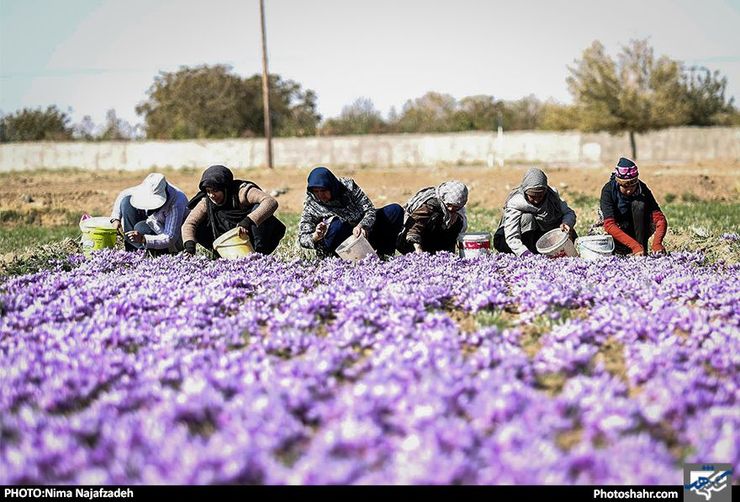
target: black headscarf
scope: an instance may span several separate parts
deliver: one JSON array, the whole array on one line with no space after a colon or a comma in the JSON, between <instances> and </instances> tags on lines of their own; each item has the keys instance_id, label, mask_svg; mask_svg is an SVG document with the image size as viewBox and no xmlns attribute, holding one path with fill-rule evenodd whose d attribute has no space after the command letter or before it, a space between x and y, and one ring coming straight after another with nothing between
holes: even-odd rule
<instances>
[{"instance_id":1,"label":"black headscarf","mask_svg":"<svg viewBox=\"0 0 740 502\"><path fill-rule=\"evenodd\" d=\"M241 180L235 180L231 171L223 165L212 165L203 172L199 186L200 191L189 203L189 208L193 209L202 199L206 200L209 225L213 232L214 239L241 224L248 227L249 223L246 219L252 208L242 208L239 199L239 190L245 184L250 184L259 189L259 187L253 183ZM206 187L224 192L224 202L218 206L206 194Z\"/></svg>"}]
</instances>

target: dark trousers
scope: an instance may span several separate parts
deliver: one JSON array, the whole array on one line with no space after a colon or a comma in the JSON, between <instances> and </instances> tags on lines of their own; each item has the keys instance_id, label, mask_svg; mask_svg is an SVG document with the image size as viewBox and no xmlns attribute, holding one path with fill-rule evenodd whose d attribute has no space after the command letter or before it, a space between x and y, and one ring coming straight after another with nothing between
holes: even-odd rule
<instances>
[{"instance_id":1,"label":"dark trousers","mask_svg":"<svg viewBox=\"0 0 740 502\"><path fill-rule=\"evenodd\" d=\"M655 233L655 226L650 216L645 209L645 201L636 200L631 202L630 207L630 211L627 218L617 222L620 228L628 235L633 238L642 245L644 250L648 250L648 239ZM627 246L615 240L615 254L627 255L632 253L631 249Z\"/></svg>"},{"instance_id":2,"label":"dark trousers","mask_svg":"<svg viewBox=\"0 0 740 502\"><path fill-rule=\"evenodd\" d=\"M251 222L248 229L249 233L250 243L255 251L262 254L270 254L275 250L284 236L286 231L285 225L273 215L264 221L258 226ZM196 241L202 246L209 250L213 250L214 235L213 230L207 219L196 228ZM256 208L259 204L255 204L249 211L250 212Z\"/></svg>"},{"instance_id":3,"label":"dark trousers","mask_svg":"<svg viewBox=\"0 0 740 502\"><path fill-rule=\"evenodd\" d=\"M402 228L404 213L403 208L397 204L390 204L376 210L376 220L372 228L368 233L368 240L371 246L382 256L389 256L395 254L396 239ZM336 217L331 223L323 239L324 245L328 250L334 252L338 246L352 234L354 226Z\"/></svg>"},{"instance_id":4,"label":"dark trousers","mask_svg":"<svg viewBox=\"0 0 740 502\"><path fill-rule=\"evenodd\" d=\"M147 217L146 211L138 209L131 205L130 201L131 197L126 195L121 202L121 221L124 233L134 230L145 235L153 235L156 233L145 221ZM143 248L145 244L132 242L128 237L124 237L124 246L127 251L132 251Z\"/></svg>"},{"instance_id":5,"label":"dark trousers","mask_svg":"<svg viewBox=\"0 0 740 502\"><path fill-rule=\"evenodd\" d=\"M441 220L437 219L424 228L421 234L421 246L424 251L434 254L441 251L446 251L454 253L458 237L462 229L463 223L462 219L458 218L456 222L447 229L443 226ZM405 254L415 251L413 244L405 240L405 232L398 243L398 251Z\"/></svg>"},{"instance_id":6,"label":"dark trousers","mask_svg":"<svg viewBox=\"0 0 740 502\"><path fill-rule=\"evenodd\" d=\"M537 241L547 232L537 229L522 233L521 238L522 242L527 248L531 252L535 254L539 254L536 247ZM494 234L493 245L496 250L502 253L514 253L506 242L504 228L500 227ZM579 236L572 227L568 235L572 242Z\"/></svg>"}]
</instances>

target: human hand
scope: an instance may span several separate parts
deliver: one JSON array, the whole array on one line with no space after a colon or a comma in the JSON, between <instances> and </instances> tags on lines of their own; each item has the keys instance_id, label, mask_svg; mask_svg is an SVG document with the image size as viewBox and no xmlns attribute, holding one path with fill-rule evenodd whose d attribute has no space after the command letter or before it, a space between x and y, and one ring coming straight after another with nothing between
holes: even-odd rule
<instances>
[{"instance_id":1,"label":"human hand","mask_svg":"<svg viewBox=\"0 0 740 502\"><path fill-rule=\"evenodd\" d=\"M328 224L323 221L317 225L315 230L312 236L313 242L317 242L324 238L328 229Z\"/></svg>"},{"instance_id":2,"label":"human hand","mask_svg":"<svg viewBox=\"0 0 740 502\"><path fill-rule=\"evenodd\" d=\"M568 233L571 231L571 227L567 224L566 223L562 223L560 226L561 231Z\"/></svg>"},{"instance_id":3,"label":"human hand","mask_svg":"<svg viewBox=\"0 0 740 502\"><path fill-rule=\"evenodd\" d=\"M240 226L238 226L238 233L240 238L244 240L248 240L249 238L249 231L246 227Z\"/></svg>"},{"instance_id":4,"label":"human hand","mask_svg":"<svg viewBox=\"0 0 740 502\"><path fill-rule=\"evenodd\" d=\"M415 243L413 245L416 253L422 253L423 251L421 244Z\"/></svg>"},{"instance_id":5,"label":"human hand","mask_svg":"<svg viewBox=\"0 0 740 502\"><path fill-rule=\"evenodd\" d=\"M196 251L196 242L191 240L192 241L186 241L184 244L184 249L185 253L189 256L191 256L195 255Z\"/></svg>"},{"instance_id":6,"label":"human hand","mask_svg":"<svg viewBox=\"0 0 740 502\"><path fill-rule=\"evenodd\" d=\"M142 243L145 241L144 234L141 233L135 230L131 231L125 233L126 236L131 242L136 243Z\"/></svg>"},{"instance_id":7,"label":"human hand","mask_svg":"<svg viewBox=\"0 0 740 502\"><path fill-rule=\"evenodd\" d=\"M112 219L111 222L117 234L122 234L122 228L121 221L118 219Z\"/></svg>"},{"instance_id":8,"label":"human hand","mask_svg":"<svg viewBox=\"0 0 740 502\"><path fill-rule=\"evenodd\" d=\"M367 237L367 232L364 227L360 224L358 224L353 230L353 235L358 238L361 234L363 237Z\"/></svg>"},{"instance_id":9,"label":"human hand","mask_svg":"<svg viewBox=\"0 0 740 502\"><path fill-rule=\"evenodd\" d=\"M663 244L654 244L651 249L651 255L657 256L662 255L666 255L667 253L666 249L661 245Z\"/></svg>"},{"instance_id":10,"label":"human hand","mask_svg":"<svg viewBox=\"0 0 740 502\"><path fill-rule=\"evenodd\" d=\"M637 247L632 248L632 256L644 256L645 254L644 248L641 246Z\"/></svg>"}]
</instances>

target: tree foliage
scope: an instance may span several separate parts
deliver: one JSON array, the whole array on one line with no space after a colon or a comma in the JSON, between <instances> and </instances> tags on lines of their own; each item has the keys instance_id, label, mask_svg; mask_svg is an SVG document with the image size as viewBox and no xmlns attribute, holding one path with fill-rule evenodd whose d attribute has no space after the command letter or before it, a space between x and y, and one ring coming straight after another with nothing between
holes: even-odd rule
<instances>
[{"instance_id":1,"label":"tree foliage","mask_svg":"<svg viewBox=\"0 0 740 502\"><path fill-rule=\"evenodd\" d=\"M36 141L55 141L72 139L73 128L69 125L70 117L64 112L60 111L57 107L52 105L44 109L25 108L14 113L3 117L0 121L0 141L7 142Z\"/></svg>"},{"instance_id":2,"label":"tree foliage","mask_svg":"<svg viewBox=\"0 0 740 502\"><path fill-rule=\"evenodd\" d=\"M394 129L400 132L447 132L460 130L454 120L454 116L457 109L457 102L451 95L434 92L429 92L418 98L407 101L398 120L394 125Z\"/></svg>"},{"instance_id":3,"label":"tree foliage","mask_svg":"<svg viewBox=\"0 0 740 502\"><path fill-rule=\"evenodd\" d=\"M147 137L161 139L212 138L246 137L264 134L264 116L261 78L258 74L245 79L231 72L231 67L224 65L204 65L196 67L181 67L177 72L161 72L148 91L148 99L137 107L137 113L144 115ZM272 124L276 135L314 135L320 117L316 112L316 97L313 91L303 91L300 85L290 80L283 80L279 75L270 75L270 104Z\"/></svg>"},{"instance_id":4,"label":"tree foliage","mask_svg":"<svg viewBox=\"0 0 740 502\"><path fill-rule=\"evenodd\" d=\"M703 67L689 67L684 71L683 78L684 90L688 107L688 114L687 125L703 126L732 124L732 119L736 112L733 106L733 99L726 99L725 94L727 83L727 78L720 75L718 71L712 72L708 69Z\"/></svg>"},{"instance_id":5,"label":"tree foliage","mask_svg":"<svg viewBox=\"0 0 740 502\"><path fill-rule=\"evenodd\" d=\"M632 40L628 45L623 47L616 60L607 55L602 44L596 41L582 53L582 58L569 68L568 86L577 107L579 129L586 131L605 131L616 133L627 131L630 136L633 157L636 157L635 134L671 126L684 125L708 125L716 122L717 116L722 113L732 113L731 103L724 99L726 80L708 72L687 77L679 62L664 56L656 58L647 40Z\"/></svg>"},{"instance_id":6,"label":"tree foliage","mask_svg":"<svg viewBox=\"0 0 740 502\"><path fill-rule=\"evenodd\" d=\"M456 121L459 130L493 130L497 129L499 121L502 119L503 103L495 100L493 96L483 95L477 95L462 98L459 104Z\"/></svg>"},{"instance_id":7,"label":"tree foliage","mask_svg":"<svg viewBox=\"0 0 740 502\"><path fill-rule=\"evenodd\" d=\"M338 117L327 120L322 126L321 130L322 134L329 135L370 134L377 134L387 132L387 124L383 119L381 114L375 107L371 99L361 97L349 106L343 107L342 111Z\"/></svg>"},{"instance_id":8,"label":"tree foliage","mask_svg":"<svg viewBox=\"0 0 740 502\"><path fill-rule=\"evenodd\" d=\"M110 109L106 114L106 121L102 131L98 139L105 141L118 140L125 140L132 139L134 135L133 127L126 121L117 117L115 109Z\"/></svg>"}]
</instances>

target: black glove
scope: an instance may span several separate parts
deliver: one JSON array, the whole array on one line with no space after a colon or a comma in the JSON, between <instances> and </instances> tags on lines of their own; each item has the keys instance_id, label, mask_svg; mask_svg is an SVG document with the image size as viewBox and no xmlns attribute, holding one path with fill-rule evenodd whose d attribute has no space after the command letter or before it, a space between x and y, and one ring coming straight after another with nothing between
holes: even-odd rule
<instances>
[{"instance_id":1,"label":"black glove","mask_svg":"<svg viewBox=\"0 0 740 502\"><path fill-rule=\"evenodd\" d=\"M254 223L250 218L246 217L238 223L237 226L240 226L244 228L251 234L250 229L251 225L255 224Z\"/></svg>"},{"instance_id":2,"label":"black glove","mask_svg":"<svg viewBox=\"0 0 740 502\"><path fill-rule=\"evenodd\" d=\"M191 255L195 255L196 249L196 242L191 240L184 242L184 248L185 252Z\"/></svg>"}]
</instances>

